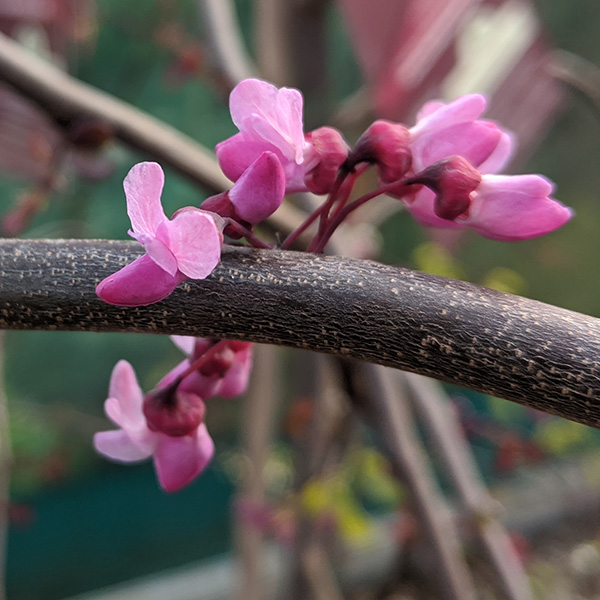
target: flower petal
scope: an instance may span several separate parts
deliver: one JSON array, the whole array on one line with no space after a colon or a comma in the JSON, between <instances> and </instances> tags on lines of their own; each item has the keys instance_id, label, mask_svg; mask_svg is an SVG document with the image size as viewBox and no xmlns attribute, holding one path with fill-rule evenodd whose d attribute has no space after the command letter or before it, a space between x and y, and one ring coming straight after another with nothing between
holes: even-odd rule
<instances>
[{"instance_id":1,"label":"flower petal","mask_svg":"<svg viewBox=\"0 0 600 600\"><path fill-rule=\"evenodd\" d=\"M196 338L192 336L171 335L170 338L171 340L180 351L188 356L192 354L194 350L196 342Z\"/></svg>"},{"instance_id":2,"label":"flower petal","mask_svg":"<svg viewBox=\"0 0 600 600\"><path fill-rule=\"evenodd\" d=\"M513 241L534 238L552 231L567 222L573 215L572 210L548 196L552 191L552 184L543 177L536 175L504 176L485 175L472 202L468 218L463 222L475 229L483 236L500 241Z\"/></svg>"},{"instance_id":3,"label":"flower petal","mask_svg":"<svg viewBox=\"0 0 600 600\"><path fill-rule=\"evenodd\" d=\"M167 222L165 226L168 232L168 247L175 257L179 271L188 277L194 279L204 279L213 271L220 262L223 239L222 234L217 225L214 217L208 212L200 209L188 208L177 212L172 221Z\"/></svg>"},{"instance_id":4,"label":"flower petal","mask_svg":"<svg viewBox=\"0 0 600 600\"><path fill-rule=\"evenodd\" d=\"M419 120L414 127L410 129L411 134L415 140L420 135L430 132L453 126L459 123L463 123L477 119L484 111L487 103L484 96L476 94L462 96L456 100L446 105L438 106L437 103L431 105L438 108L432 111L426 110L429 105L425 105L426 116Z\"/></svg>"},{"instance_id":5,"label":"flower petal","mask_svg":"<svg viewBox=\"0 0 600 600\"><path fill-rule=\"evenodd\" d=\"M95 448L97 452L110 459L119 462L137 462L145 459L152 455L152 448L146 448L138 446L123 430L114 430L112 431L99 432L94 435L93 442Z\"/></svg>"},{"instance_id":6,"label":"flower petal","mask_svg":"<svg viewBox=\"0 0 600 600\"><path fill-rule=\"evenodd\" d=\"M142 241L145 247L147 254L154 262L171 276L175 276L178 269L177 260L169 246L170 242L169 237L170 221L166 220L157 226L156 237L148 237Z\"/></svg>"},{"instance_id":7,"label":"flower petal","mask_svg":"<svg viewBox=\"0 0 600 600\"><path fill-rule=\"evenodd\" d=\"M115 366L112 372L109 387L109 396L105 403L105 412L114 423L125 430L136 429L145 426L145 420L142 412L143 394L136 377L133 367L126 360L121 360Z\"/></svg>"},{"instance_id":8,"label":"flower petal","mask_svg":"<svg viewBox=\"0 0 600 600\"><path fill-rule=\"evenodd\" d=\"M148 255L144 255L114 274L104 279L96 288L96 293L100 299L110 304L122 306L140 306L155 303L169 296L178 285L187 279L182 273L177 272L175 276L170 275L153 261Z\"/></svg>"},{"instance_id":9,"label":"flower petal","mask_svg":"<svg viewBox=\"0 0 600 600\"><path fill-rule=\"evenodd\" d=\"M475 168L493 155L502 137L502 130L493 123L486 121L474 121L476 122L461 123L426 133L416 139L411 146L413 157L413 169L418 172L426 167L451 156L456 155L461 156L469 161Z\"/></svg>"},{"instance_id":10,"label":"flower petal","mask_svg":"<svg viewBox=\"0 0 600 600\"><path fill-rule=\"evenodd\" d=\"M126 177L123 184L127 201L127 210L134 232L147 234L153 236L159 224L165 221L166 217L161 204L161 195L164 182L164 174L162 168L155 162L143 162L134 165Z\"/></svg>"},{"instance_id":11,"label":"flower petal","mask_svg":"<svg viewBox=\"0 0 600 600\"><path fill-rule=\"evenodd\" d=\"M443 228L454 229L462 227L457 222L441 218L435 214L434 209L435 193L427 188L423 187L413 196L402 200L406 207L416 221L425 226Z\"/></svg>"},{"instance_id":12,"label":"flower petal","mask_svg":"<svg viewBox=\"0 0 600 600\"><path fill-rule=\"evenodd\" d=\"M161 433L154 456L155 468L160 485L166 492L174 492L187 485L203 471L214 455L214 444L206 428L205 424L201 424L195 434L181 437L169 437Z\"/></svg>"},{"instance_id":13,"label":"flower petal","mask_svg":"<svg viewBox=\"0 0 600 600\"><path fill-rule=\"evenodd\" d=\"M216 392L219 396L226 398L234 397L244 393L247 390L253 361L253 346L250 342L247 347L236 352L235 361L222 380Z\"/></svg>"},{"instance_id":14,"label":"flower petal","mask_svg":"<svg viewBox=\"0 0 600 600\"><path fill-rule=\"evenodd\" d=\"M280 160L271 152L263 152L242 175L228 193L229 198L240 218L251 224L256 224L264 220L277 210L281 204L285 193L286 180Z\"/></svg>"}]
</instances>

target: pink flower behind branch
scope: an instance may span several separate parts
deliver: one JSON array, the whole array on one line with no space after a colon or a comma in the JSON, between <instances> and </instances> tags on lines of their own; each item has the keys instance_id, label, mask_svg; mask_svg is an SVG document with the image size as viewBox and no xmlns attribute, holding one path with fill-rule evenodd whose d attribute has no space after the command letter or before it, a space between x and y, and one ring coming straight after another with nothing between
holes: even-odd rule
<instances>
[{"instance_id":1,"label":"pink flower behind branch","mask_svg":"<svg viewBox=\"0 0 600 600\"><path fill-rule=\"evenodd\" d=\"M218 216L196 208L186 207L176 212L172 219L167 219L161 204L161 195L164 182L164 173L157 163L145 162L134 166L124 180L124 187L127 203L127 210L132 225L131 236L144 245L147 254L104 280L96 288L97 295L107 303L126 306L136 306L148 304L164 299L185 279L204 279L219 265L223 240L221 223L217 222Z\"/></svg>"},{"instance_id":2,"label":"pink flower behind branch","mask_svg":"<svg viewBox=\"0 0 600 600\"><path fill-rule=\"evenodd\" d=\"M162 488L169 492L176 491L190 483L206 468L214 453L214 445L203 422L189 435L173 437L150 430L143 413L144 398L133 369L127 361L121 360L115 367L111 376L108 398L105 403L106 414L120 429L96 433L94 437L94 446L99 453L113 461L125 463L138 462L152 457L159 482Z\"/></svg>"}]
</instances>

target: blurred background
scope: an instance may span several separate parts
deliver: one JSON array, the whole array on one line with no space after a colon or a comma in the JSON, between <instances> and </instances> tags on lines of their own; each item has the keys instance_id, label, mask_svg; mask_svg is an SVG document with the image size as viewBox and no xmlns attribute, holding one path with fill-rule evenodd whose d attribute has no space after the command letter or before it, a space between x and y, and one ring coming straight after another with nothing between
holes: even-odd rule
<instances>
[{"instance_id":1,"label":"blurred background","mask_svg":"<svg viewBox=\"0 0 600 600\"><path fill-rule=\"evenodd\" d=\"M542 173L557 183L556 197L574 209L577 217L560 231L537 240L504 245L466 233L425 231L390 201L355 217L364 242L359 253L390 263L472 281L599 317L598 257L600 253L600 71L600 4L595 0L455 0L297 0L216 0L0 0L0 30L73 76L176 127L208 149L235 132L227 106L228 92L242 74L257 74L279 85L297 86L304 92L306 131L327 123L341 129L352 144L375 116L412 124L419 107L429 99L451 100L463 93L484 92L490 100L489 114L514 132L520 144L510 171ZM136 588L115 588L114 597L152 598L217 598L219 585L232 585L229 561L239 520L248 522L270 540L264 560L270 565L289 553L302 512L322 521L349 557L357 556L363 568L341 578L346 598L419 597L418 577L406 567L405 596L391 596L372 581L389 581L399 549L415 535L403 489L391 475L378 439L355 422L352 440L327 481L297 489L294 470L313 410L310 395L292 375L299 354L281 350L272 439L265 458L264 499L250 507L233 501L244 467L244 399L210 401L208 423L218 449L214 464L197 482L178 494L166 495L157 487L151 464L123 467L106 462L92 453L92 433L109 427L102 410L112 366L123 357L133 364L146 390L182 358L167 337L59 332L8 332L5 338L4 355L9 436L3 431L5 472L10 474L10 492L0 506L7 527L5 585L10 600L61 599L134 580ZM502 515L538 598L600 598L600 434L595 430L465 390L446 389L488 487L505 508ZM2 236L126 239L128 226L121 181L134 162L154 158L119 140L102 121L61 122L6 85L0 85L0 229ZM167 215L184 205L197 205L211 193L166 166L164 202ZM153 595L165 581L172 587L166 595ZM448 489L442 468L437 470L441 488ZM485 598L503 597L486 588ZM109 598L95 591L89 598Z\"/></svg>"}]
</instances>

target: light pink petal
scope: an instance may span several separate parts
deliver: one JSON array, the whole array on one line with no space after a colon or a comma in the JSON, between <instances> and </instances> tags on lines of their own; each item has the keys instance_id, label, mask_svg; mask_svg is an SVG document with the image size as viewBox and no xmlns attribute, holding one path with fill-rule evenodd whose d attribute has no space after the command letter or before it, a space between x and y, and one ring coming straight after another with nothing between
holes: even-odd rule
<instances>
[{"instance_id":1,"label":"light pink petal","mask_svg":"<svg viewBox=\"0 0 600 600\"><path fill-rule=\"evenodd\" d=\"M484 177L472 202L468 218L463 222L484 236L495 240L512 241L534 238L552 231L566 223L573 215L572 210L548 196L552 190L551 182L538 175L502 176L489 175Z\"/></svg>"},{"instance_id":2,"label":"light pink petal","mask_svg":"<svg viewBox=\"0 0 600 600\"><path fill-rule=\"evenodd\" d=\"M243 394L247 390L252 366L253 352L251 343L246 348L236 353L235 361L221 382L217 392L218 395L226 398L234 397Z\"/></svg>"},{"instance_id":3,"label":"light pink petal","mask_svg":"<svg viewBox=\"0 0 600 600\"><path fill-rule=\"evenodd\" d=\"M146 459L152 455L152 449L138 446L123 430L115 430L96 433L93 439L94 448L102 455L112 460L120 462L137 462Z\"/></svg>"},{"instance_id":4,"label":"light pink petal","mask_svg":"<svg viewBox=\"0 0 600 600\"><path fill-rule=\"evenodd\" d=\"M419 111L417 115L417 122L422 120L441 108L443 108L446 104L440 101L430 101L424 104L422 108Z\"/></svg>"},{"instance_id":5,"label":"light pink petal","mask_svg":"<svg viewBox=\"0 0 600 600\"><path fill-rule=\"evenodd\" d=\"M502 134L496 147L492 154L482 163L479 165L478 170L483 174L489 174L496 173L502 170L507 163L516 146L516 143L512 135L505 131L502 131Z\"/></svg>"},{"instance_id":6,"label":"light pink petal","mask_svg":"<svg viewBox=\"0 0 600 600\"><path fill-rule=\"evenodd\" d=\"M276 155L270 152L264 152L244 173L228 193L229 198L240 218L252 224L257 224L271 215L281 205L285 192L286 179L281 164Z\"/></svg>"},{"instance_id":7,"label":"light pink petal","mask_svg":"<svg viewBox=\"0 0 600 600\"><path fill-rule=\"evenodd\" d=\"M166 220L157 227L156 233L157 237L144 236L143 240L144 246L148 256L161 268L171 276L175 276L178 269L177 261L172 251L168 246L169 225L170 221Z\"/></svg>"},{"instance_id":8,"label":"light pink petal","mask_svg":"<svg viewBox=\"0 0 600 600\"><path fill-rule=\"evenodd\" d=\"M213 271L220 262L223 239L222 234L217 225L213 216L206 211L191 208L178 211L172 220L165 224L168 234L168 247L176 259L179 271L188 277L194 279L204 279Z\"/></svg>"},{"instance_id":9,"label":"light pink petal","mask_svg":"<svg viewBox=\"0 0 600 600\"><path fill-rule=\"evenodd\" d=\"M178 272L174 277L170 275L153 261L148 255L144 255L114 274L104 279L96 288L96 293L100 299L110 304L122 306L141 306L155 303L169 296L178 285L187 279L183 274Z\"/></svg>"},{"instance_id":10,"label":"light pink petal","mask_svg":"<svg viewBox=\"0 0 600 600\"><path fill-rule=\"evenodd\" d=\"M121 360L115 366L112 372L109 387L109 397L105 403L105 411L108 417L117 425L126 430L136 429L145 426L145 420L142 413L143 393L138 383L134 369L127 361Z\"/></svg>"},{"instance_id":11,"label":"light pink petal","mask_svg":"<svg viewBox=\"0 0 600 600\"><path fill-rule=\"evenodd\" d=\"M166 219L161 203L161 195L164 182L164 174L159 164L152 162L143 162L134 165L126 177L123 184L127 201L127 210L134 232L154 235L158 225Z\"/></svg>"},{"instance_id":12,"label":"light pink petal","mask_svg":"<svg viewBox=\"0 0 600 600\"><path fill-rule=\"evenodd\" d=\"M181 437L171 437L161 434L154 456L154 462L157 475L161 487L168 492L174 492L191 483L206 467L214 455L214 444L204 424L202 423L195 434Z\"/></svg>"},{"instance_id":13,"label":"light pink petal","mask_svg":"<svg viewBox=\"0 0 600 600\"><path fill-rule=\"evenodd\" d=\"M435 131L430 131L417 138L411 146L413 158L413 170L418 171L440 160L456 155L466 158L472 165L476 167L493 155L502 137L502 132L495 124L484 121L478 121L457 124Z\"/></svg>"},{"instance_id":14,"label":"light pink petal","mask_svg":"<svg viewBox=\"0 0 600 600\"><path fill-rule=\"evenodd\" d=\"M477 94L463 96L452 102L438 108L417 122L417 123L410 131L414 139L421 135L430 132L453 126L457 124L473 121L479 117L485 109L486 105L486 100L484 96Z\"/></svg>"},{"instance_id":15,"label":"light pink petal","mask_svg":"<svg viewBox=\"0 0 600 600\"><path fill-rule=\"evenodd\" d=\"M271 84L257 79L248 79L241 82L235 87L230 96L230 109L233 121L242 132L258 137L270 143L279 149L286 159L296 161L299 165L303 160L304 139L302 121L302 109L303 99L299 91L287 88L278 89Z\"/></svg>"},{"instance_id":16,"label":"light pink petal","mask_svg":"<svg viewBox=\"0 0 600 600\"><path fill-rule=\"evenodd\" d=\"M187 355L191 355L194 350L196 342L196 338L192 336L187 336L173 335L169 338L181 352Z\"/></svg>"},{"instance_id":17,"label":"light pink petal","mask_svg":"<svg viewBox=\"0 0 600 600\"><path fill-rule=\"evenodd\" d=\"M156 387L159 388L164 388L172 383L185 372L190 365L189 359L186 359L177 365L166 374L163 377L158 383Z\"/></svg>"},{"instance_id":18,"label":"light pink petal","mask_svg":"<svg viewBox=\"0 0 600 600\"><path fill-rule=\"evenodd\" d=\"M423 226L453 229L462 227L457 223L437 216L434 211L434 207L435 193L424 187L412 197L404 200L403 201L407 209L415 219Z\"/></svg>"}]
</instances>

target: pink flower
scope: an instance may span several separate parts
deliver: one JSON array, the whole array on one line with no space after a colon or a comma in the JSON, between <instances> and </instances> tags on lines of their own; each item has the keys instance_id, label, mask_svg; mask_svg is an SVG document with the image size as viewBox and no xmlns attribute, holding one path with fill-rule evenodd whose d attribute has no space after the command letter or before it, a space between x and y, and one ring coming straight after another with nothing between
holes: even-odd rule
<instances>
[{"instance_id":1,"label":"pink flower","mask_svg":"<svg viewBox=\"0 0 600 600\"><path fill-rule=\"evenodd\" d=\"M158 163L145 162L134 165L123 182L127 203L127 210L132 226L129 234L145 246L146 254L116 273L103 280L97 287L96 294L107 303L128 306L151 304L167 297L179 283L187 279L204 279L219 265L223 240L222 225L217 222L218 216L196 208L188 207L178 210L170 221L166 216L161 205L161 194L164 182L164 174Z\"/></svg>"},{"instance_id":2,"label":"pink flower","mask_svg":"<svg viewBox=\"0 0 600 600\"><path fill-rule=\"evenodd\" d=\"M163 489L169 492L176 491L187 485L204 470L214 454L214 445L203 422L189 435L173 437L150 430L143 414L144 397L132 367L127 361L121 360L114 368L111 377L109 389L109 396L105 403L105 413L121 429L96 433L94 437L94 446L99 453L113 461L125 463L142 461L152 456L159 483Z\"/></svg>"},{"instance_id":3,"label":"pink flower","mask_svg":"<svg viewBox=\"0 0 600 600\"><path fill-rule=\"evenodd\" d=\"M228 341L223 344L222 350L200 368L185 378L180 385L181 390L194 393L206 399L216 395L227 398L238 396L246 391L252 366L252 352L253 344L249 342L233 341ZM200 357L215 344L216 340L183 336L170 336L176 346L189 357L178 365L161 380L158 387L167 385L188 369L192 362Z\"/></svg>"},{"instance_id":4,"label":"pink flower","mask_svg":"<svg viewBox=\"0 0 600 600\"><path fill-rule=\"evenodd\" d=\"M305 155L308 147L303 130L303 97L297 89L284 88L279 89L269 83L256 79L246 79L238 84L230 94L230 111L234 123L241 132L216 145L217 157L222 170L230 180L237 181L250 165L265 151L273 152L280 161L286 177L286 188L288 192L304 191Z\"/></svg>"},{"instance_id":5,"label":"pink flower","mask_svg":"<svg viewBox=\"0 0 600 600\"><path fill-rule=\"evenodd\" d=\"M251 226L259 223L270 216L281 205L285 192L285 175L279 159L273 152L265 151L244 171L230 190L209 198L203 202L203 208L216 213L223 217L227 217Z\"/></svg>"},{"instance_id":6,"label":"pink flower","mask_svg":"<svg viewBox=\"0 0 600 600\"><path fill-rule=\"evenodd\" d=\"M466 95L447 105L437 102L427 103L419 114L417 124L410 130L411 140L412 164L410 180L427 184L413 192L410 186L400 186L392 194L400 197L413 217L423 225L447 228L473 228L485 237L506 241L528 239L547 233L563 225L572 217L572 211L551 197L552 183L538 175L506 176L490 175L503 167L510 155L512 144L511 137L494 123L479 119L486 106L485 97L478 95Z\"/></svg>"}]
</instances>

